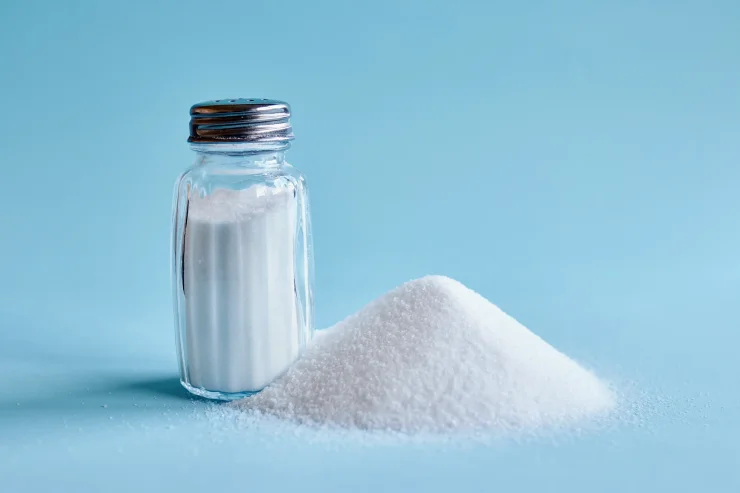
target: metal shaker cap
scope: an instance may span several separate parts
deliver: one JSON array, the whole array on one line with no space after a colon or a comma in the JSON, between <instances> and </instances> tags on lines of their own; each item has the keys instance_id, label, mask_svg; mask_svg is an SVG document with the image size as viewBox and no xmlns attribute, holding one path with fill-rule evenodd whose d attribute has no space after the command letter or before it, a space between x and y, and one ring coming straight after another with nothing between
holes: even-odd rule
<instances>
[{"instance_id":1,"label":"metal shaker cap","mask_svg":"<svg viewBox=\"0 0 740 493\"><path fill-rule=\"evenodd\" d=\"M187 141L196 143L241 142L259 142L286 143L294 138L290 121L291 111L289 105L285 102L275 100L255 98L224 99L199 103L192 106L190 110L190 135Z\"/></svg>"}]
</instances>

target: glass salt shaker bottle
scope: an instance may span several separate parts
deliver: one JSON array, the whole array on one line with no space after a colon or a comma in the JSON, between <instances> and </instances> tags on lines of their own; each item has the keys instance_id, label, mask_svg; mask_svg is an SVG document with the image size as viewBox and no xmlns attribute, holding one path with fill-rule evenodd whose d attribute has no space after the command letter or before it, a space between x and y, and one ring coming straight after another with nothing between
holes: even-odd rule
<instances>
[{"instance_id":1,"label":"glass salt shaker bottle","mask_svg":"<svg viewBox=\"0 0 740 493\"><path fill-rule=\"evenodd\" d=\"M189 143L196 154L195 163L177 181L173 209L172 254L172 274L177 352L182 385L193 394L211 399L234 400L259 391L284 372L299 356L313 336L313 265L308 196L304 175L285 161L285 154L293 138L289 104L280 101L261 99L230 99L205 102L192 106Z\"/></svg>"}]
</instances>

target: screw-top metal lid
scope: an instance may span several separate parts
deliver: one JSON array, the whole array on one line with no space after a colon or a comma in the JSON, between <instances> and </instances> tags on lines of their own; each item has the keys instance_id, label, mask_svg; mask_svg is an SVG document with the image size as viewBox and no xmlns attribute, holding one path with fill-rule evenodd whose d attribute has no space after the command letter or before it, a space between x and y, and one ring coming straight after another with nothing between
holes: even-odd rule
<instances>
[{"instance_id":1,"label":"screw-top metal lid","mask_svg":"<svg viewBox=\"0 0 740 493\"><path fill-rule=\"evenodd\" d=\"M275 100L255 98L245 99L224 99L199 103L191 107L190 133L189 142L217 143L222 142L265 142L286 143L294 138L290 121L290 107L287 103Z\"/></svg>"}]
</instances>

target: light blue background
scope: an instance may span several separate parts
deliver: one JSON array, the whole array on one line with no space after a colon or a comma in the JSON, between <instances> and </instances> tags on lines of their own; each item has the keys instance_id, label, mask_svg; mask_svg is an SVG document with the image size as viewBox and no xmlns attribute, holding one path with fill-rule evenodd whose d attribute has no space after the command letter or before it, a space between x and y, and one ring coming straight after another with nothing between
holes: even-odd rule
<instances>
[{"instance_id":1,"label":"light blue background","mask_svg":"<svg viewBox=\"0 0 740 493\"><path fill-rule=\"evenodd\" d=\"M226 487L241 491L739 491L740 480L740 4L734 1L370 2L28 2L3 0L0 4L0 376L0 491L197 491ZM448 274L476 289L558 347L618 380L636 381L665 400L639 425L554 443L509 443L461 448L399 446L366 448L349 442L334 450L293 437L262 439L269 431L214 433L203 427L203 403L191 403L177 388L168 266L171 189L175 178L193 159L185 141L189 106L201 100L240 96L276 97L292 102L297 139L289 159L308 174L314 211L318 326L329 326L398 283L428 273Z\"/></svg>"}]
</instances>

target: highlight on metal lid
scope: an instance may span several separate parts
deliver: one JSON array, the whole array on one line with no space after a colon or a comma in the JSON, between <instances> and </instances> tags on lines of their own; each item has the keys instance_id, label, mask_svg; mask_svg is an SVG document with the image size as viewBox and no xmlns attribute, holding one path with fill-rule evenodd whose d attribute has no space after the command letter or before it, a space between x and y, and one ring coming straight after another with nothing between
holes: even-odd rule
<instances>
[{"instance_id":1,"label":"highlight on metal lid","mask_svg":"<svg viewBox=\"0 0 740 493\"><path fill-rule=\"evenodd\" d=\"M257 98L236 98L202 102L192 106L190 110L190 135L187 141L196 143L241 142L271 142L275 143L288 142L294 138L290 121L291 111L288 103L276 100Z\"/></svg>"}]
</instances>

